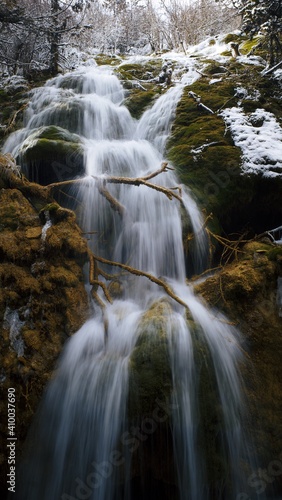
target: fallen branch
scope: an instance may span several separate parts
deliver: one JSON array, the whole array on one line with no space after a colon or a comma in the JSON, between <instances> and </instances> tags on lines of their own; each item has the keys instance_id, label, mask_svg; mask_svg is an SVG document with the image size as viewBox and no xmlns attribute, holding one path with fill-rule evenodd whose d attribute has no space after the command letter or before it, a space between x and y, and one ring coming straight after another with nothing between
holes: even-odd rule
<instances>
[{"instance_id":1,"label":"fallen branch","mask_svg":"<svg viewBox=\"0 0 282 500\"><path fill-rule=\"evenodd\" d=\"M28 105L28 103L25 103L24 105L19 108L19 109L14 112L8 124L5 129L5 135L6 135L11 132L14 126L16 121L17 115L25 109Z\"/></svg>"},{"instance_id":2,"label":"fallen branch","mask_svg":"<svg viewBox=\"0 0 282 500\"><path fill-rule=\"evenodd\" d=\"M118 212L121 217L124 215L125 211L125 207L115 198L111 195L109 191L105 188L104 183L102 186L102 183L98 183L97 187L99 192L110 204L111 208L117 212Z\"/></svg>"},{"instance_id":3,"label":"fallen branch","mask_svg":"<svg viewBox=\"0 0 282 500\"><path fill-rule=\"evenodd\" d=\"M269 230L265 231L262 233L258 235L253 239L255 240L259 240L264 237L266 237L270 238L272 243L275 244L277 240L275 240L274 235L276 233L281 233L282 235L282 226L279 226L279 227Z\"/></svg>"},{"instance_id":4,"label":"fallen branch","mask_svg":"<svg viewBox=\"0 0 282 500\"><path fill-rule=\"evenodd\" d=\"M282 65L282 61L281 61L274 66L268 69L264 69L261 73L264 77L265 76L271 73L277 69Z\"/></svg>"},{"instance_id":5,"label":"fallen branch","mask_svg":"<svg viewBox=\"0 0 282 500\"><path fill-rule=\"evenodd\" d=\"M204 73L197 69L195 71L202 76L208 78L210 78L210 75Z\"/></svg>"},{"instance_id":6,"label":"fallen branch","mask_svg":"<svg viewBox=\"0 0 282 500\"><path fill-rule=\"evenodd\" d=\"M134 275L141 276L145 277L154 283L162 287L170 297L181 305L188 309L188 305L179 297L175 294L168 284L164 280L157 278L151 274L137 269L122 263L111 261L107 259L93 255L93 259L99 262L109 265L119 267L125 270Z\"/></svg>"},{"instance_id":7,"label":"fallen branch","mask_svg":"<svg viewBox=\"0 0 282 500\"><path fill-rule=\"evenodd\" d=\"M163 163L160 169L145 176L140 178L122 177L109 176L105 177L97 176L90 176L97 181L103 181L103 185L99 182L95 184L101 195L105 197L113 209L117 211L121 216L124 215L125 207L119 203L119 201L111 195L105 186L107 183L114 184L118 184L133 185L137 186L144 185L148 187L164 194L171 200L174 198L182 203L181 192L181 187L177 186L176 187L168 188L148 182L151 179L162 173L172 169L167 166L167 163ZM44 188L48 194L55 188L69 185L80 184L85 184L87 181L87 176L86 178L82 178L56 182L48 185ZM175 189L181 194L175 194Z\"/></svg>"},{"instance_id":8,"label":"fallen branch","mask_svg":"<svg viewBox=\"0 0 282 500\"><path fill-rule=\"evenodd\" d=\"M201 102L201 97L194 92L193 91L189 91L189 96L194 99L197 104L197 107L202 110L210 114L214 114L214 111L209 108Z\"/></svg>"}]
</instances>

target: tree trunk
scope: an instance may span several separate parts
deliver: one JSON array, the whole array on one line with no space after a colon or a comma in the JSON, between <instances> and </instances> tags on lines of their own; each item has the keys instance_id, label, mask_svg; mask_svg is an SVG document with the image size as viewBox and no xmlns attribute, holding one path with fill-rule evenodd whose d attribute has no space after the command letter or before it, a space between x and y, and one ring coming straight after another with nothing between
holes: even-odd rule
<instances>
[{"instance_id":1,"label":"tree trunk","mask_svg":"<svg viewBox=\"0 0 282 500\"><path fill-rule=\"evenodd\" d=\"M58 14L59 16L59 0L51 0L51 8L52 22L50 32L50 73L55 76L58 72L59 62L59 44L60 40L59 25Z\"/></svg>"}]
</instances>

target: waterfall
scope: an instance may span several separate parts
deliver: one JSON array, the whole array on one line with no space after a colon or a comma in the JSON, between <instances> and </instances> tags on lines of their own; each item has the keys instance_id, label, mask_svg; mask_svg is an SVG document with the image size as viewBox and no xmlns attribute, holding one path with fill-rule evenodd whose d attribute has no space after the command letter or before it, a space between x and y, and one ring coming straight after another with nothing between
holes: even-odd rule
<instances>
[{"instance_id":1,"label":"waterfall","mask_svg":"<svg viewBox=\"0 0 282 500\"><path fill-rule=\"evenodd\" d=\"M174 170L161 171L154 176L164 160L165 145L183 88L196 78L191 60L191 68L180 83L163 94L139 121L133 119L123 104L123 89L118 79L109 68L85 67L63 76L58 76L33 92L26 116L25 128L9 136L4 149L20 157L23 149L31 144L37 128L54 125L79 135L83 146L86 175L76 195L83 203L83 210L78 216L84 232L95 233L90 244L93 252L97 255L150 274L169 286L187 307L167 297L163 289L143 276L127 275L113 266L100 266L108 273L118 273L119 297L112 305L107 305L102 289L98 293L105 306L103 311L93 302L93 316L68 342L60 360L54 379L48 388L28 442L28 450L22 468L22 484L18 498L22 500L133 500L130 484L130 464L122 437L127 431L130 360L142 333L142 326L152 305L167 300L167 318L162 323L163 335L167 337L172 384L171 399L171 421L178 500L234 499L247 487L240 461L250 461L243 426L243 405L238 365L242 357L239 334L223 317L208 309L186 284L185 258L182 241L182 217L188 217L196 240L196 266L199 271L205 260L207 245L201 214L188 188L180 185ZM221 478L211 488L210 466L211 456L207 428L208 410L215 405L216 432L216 450L221 459ZM124 177L132 179L149 178L150 186L109 182L112 177ZM122 210L122 215L111 207L103 191L104 187ZM181 197L169 199L164 191L178 186ZM204 394L204 383L212 387L212 394ZM148 491L144 498L159 498Z\"/></svg>"}]
</instances>

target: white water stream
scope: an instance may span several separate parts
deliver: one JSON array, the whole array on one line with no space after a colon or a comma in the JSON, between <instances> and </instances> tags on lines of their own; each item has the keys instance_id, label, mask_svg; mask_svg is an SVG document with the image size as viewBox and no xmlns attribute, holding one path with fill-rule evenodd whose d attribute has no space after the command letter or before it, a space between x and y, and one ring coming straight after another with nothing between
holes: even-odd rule
<instances>
[{"instance_id":1,"label":"white water stream","mask_svg":"<svg viewBox=\"0 0 282 500\"><path fill-rule=\"evenodd\" d=\"M187 305L190 311L190 323L186 322L186 309L170 299L170 311L166 326L173 384L172 399L172 430L179 500L207 500L211 497L205 446L198 445L201 432L201 410L198 399L200 370L196 356L195 340L203 346L209 357L199 361L210 366L218 396L217 403L221 408L222 422L217 436L229 478L222 478L222 488L217 490L218 499L235 500L245 486L240 460L248 460L248 452L242 426L243 409L238 366L241 356L239 335L225 320L208 309L185 283L186 275L182 236L182 217L188 217L196 239L196 253L194 265L199 271L205 260L207 247L201 214L187 188L182 187L182 204L176 199L169 200L165 194L149 187L106 183L108 176L144 177L160 168L165 152L165 145L183 88L198 77L192 66L181 83L170 89L136 122L122 104L123 88L109 68L84 68L49 81L43 88L34 91L27 115L26 128L10 136L4 149L16 155L32 144L34 131L39 127L55 124L80 135L85 153L86 178L78 196L83 200L83 214L79 219L85 231L95 232L91 245L96 254L131 266L164 279ZM18 497L22 500L134 500L129 487L120 491L119 485L125 482L126 456L121 454L120 438L127 425L128 367L131 354L139 335L142 319L151 305L165 296L165 291L144 277L120 276L122 295L111 305L105 306L108 325L108 340L105 346L103 316L98 306L93 303L93 317L71 338L64 351L55 378L48 389L35 427L36 437L30 439L30 455L23 469L24 480ZM180 185L174 171L170 170L152 178L149 182L168 188ZM102 184L125 209L122 218L96 189ZM117 268L107 267L107 271L117 272ZM101 290L100 297L106 302Z\"/></svg>"}]
</instances>

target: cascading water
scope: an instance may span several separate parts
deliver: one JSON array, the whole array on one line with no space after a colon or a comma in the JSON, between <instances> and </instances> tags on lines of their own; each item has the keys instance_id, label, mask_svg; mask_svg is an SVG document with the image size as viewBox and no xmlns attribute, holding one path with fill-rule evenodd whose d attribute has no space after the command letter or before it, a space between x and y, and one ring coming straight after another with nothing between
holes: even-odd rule
<instances>
[{"instance_id":1,"label":"cascading water","mask_svg":"<svg viewBox=\"0 0 282 500\"><path fill-rule=\"evenodd\" d=\"M201 270L207 248L201 215L187 188L182 187L181 197L169 199L157 186L169 189L179 184L174 172L170 170L153 175L160 168L176 107L184 87L197 77L191 66L181 83L167 91L138 122L132 119L126 108L122 106L123 92L121 84L108 68L87 67L67 75L57 77L33 93L26 120L26 128L12 135L6 143L5 150L19 156L22 149L31 146L37 127L55 125L80 135L84 150L86 177L76 195L83 201L84 211L79 220L85 232L96 232L91 245L95 254L151 274L169 286L187 308L169 298L167 302L167 316L163 326L168 343L172 385L172 409L171 422L179 500L234 499L245 487L240 460L248 460L248 452L242 429L242 407L240 383L237 366L241 356L239 335L223 318L208 310L185 284L186 271L182 240L182 212L188 214L196 241L196 267ZM130 484L130 462L120 440L128 425L127 407L130 359L142 330L142 323L152 305L164 300L165 291L146 277L126 276L119 275L119 299L107 306L102 290L98 293L105 306L103 311L93 303L93 317L71 338L64 352L55 377L48 390L33 429L18 498L22 500L118 500L133 500ZM217 450L224 464L216 487L211 486L209 443L205 442L203 400L200 396L203 369L214 382L214 403L217 407L218 428L216 432ZM125 184L113 180L113 176L135 179L146 178L153 186ZM157 493L147 492L143 498L159 498ZM115 202L111 208L105 192L105 188ZM107 265L106 271L117 271Z\"/></svg>"}]
</instances>

